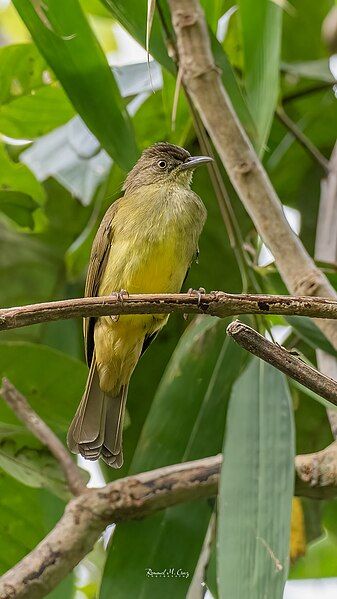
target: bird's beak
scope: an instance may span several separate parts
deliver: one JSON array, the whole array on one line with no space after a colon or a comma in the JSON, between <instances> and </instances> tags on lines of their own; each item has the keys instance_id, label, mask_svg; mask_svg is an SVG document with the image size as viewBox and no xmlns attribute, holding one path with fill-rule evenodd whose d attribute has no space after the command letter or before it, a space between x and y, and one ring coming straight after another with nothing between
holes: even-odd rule
<instances>
[{"instance_id":1,"label":"bird's beak","mask_svg":"<svg viewBox=\"0 0 337 599\"><path fill-rule=\"evenodd\" d=\"M180 170L194 169L195 168L203 164L213 161L214 160L210 157L206 156L192 156L187 159L184 163L180 165Z\"/></svg>"}]
</instances>

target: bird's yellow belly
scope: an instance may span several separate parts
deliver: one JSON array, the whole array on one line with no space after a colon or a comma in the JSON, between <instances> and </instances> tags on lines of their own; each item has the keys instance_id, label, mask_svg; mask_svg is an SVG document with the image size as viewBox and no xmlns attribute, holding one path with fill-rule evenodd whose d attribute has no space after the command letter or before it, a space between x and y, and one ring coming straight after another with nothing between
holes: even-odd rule
<instances>
[{"instance_id":1,"label":"bird's yellow belly","mask_svg":"<svg viewBox=\"0 0 337 599\"><path fill-rule=\"evenodd\" d=\"M179 292L189 265L189 257L181 250L179 242L175 237L170 237L151 244L144 243L143 248L140 243L136 249L128 247L128 243L122 242L116 243L112 246L99 292L100 296L124 289L129 293L168 293Z\"/></svg>"},{"instance_id":2,"label":"bird's yellow belly","mask_svg":"<svg viewBox=\"0 0 337 599\"><path fill-rule=\"evenodd\" d=\"M126 290L129 294L142 293L172 293L180 291L184 278L190 262L189 256L181 242L174 236L168 236L155 243L139 243L131 248L127 242L123 241L115 242L112 246L98 295L109 295L122 289ZM129 315L121 316L117 322L113 322L110 318L102 319L113 337L128 337L131 343L133 338L144 337L157 331L167 322L168 316L164 314L155 314L147 315Z\"/></svg>"},{"instance_id":3,"label":"bird's yellow belly","mask_svg":"<svg viewBox=\"0 0 337 599\"><path fill-rule=\"evenodd\" d=\"M180 248L176 238L171 238L145 245L138 244L136 252L134 245L131 249L125 241L115 242L112 246L100 287L98 295L108 295L123 289L130 293L162 293L179 292L190 262L185 247ZM106 317L101 317L95 327L95 337L96 357L99 371L101 388L111 393L117 380L119 384L126 384L139 357L145 336L153 334L164 326L168 319L168 315L162 314L140 315L124 315L116 320Z\"/></svg>"}]
</instances>

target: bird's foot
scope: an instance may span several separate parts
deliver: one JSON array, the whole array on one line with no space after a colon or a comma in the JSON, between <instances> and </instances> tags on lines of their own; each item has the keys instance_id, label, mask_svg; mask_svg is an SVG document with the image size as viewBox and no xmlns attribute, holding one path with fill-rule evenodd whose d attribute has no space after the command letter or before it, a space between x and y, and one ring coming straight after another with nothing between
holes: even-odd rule
<instances>
[{"instance_id":1,"label":"bird's foot","mask_svg":"<svg viewBox=\"0 0 337 599\"><path fill-rule=\"evenodd\" d=\"M117 291L117 298L120 302L122 306L124 303L124 299L128 299L129 297L129 293L125 289L121 289L118 293Z\"/></svg>"},{"instance_id":2,"label":"bird's foot","mask_svg":"<svg viewBox=\"0 0 337 599\"><path fill-rule=\"evenodd\" d=\"M129 298L129 294L126 290L122 289L121 290L112 294L115 298L116 296L117 301L120 302L121 306L123 306L125 297L127 299ZM120 314L115 314L117 315L113 315L110 317L113 322L118 322L120 317Z\"/></svg>"},{"instance_id":3,"label":"bird's foot","mask_svg":"<svg viewBox=\"0 0 337 599\"><path fill-rule=\"evenodd\" d=\"M194 288L189 288L188 293L189 295L193 296L197 296L198 300L197 304L199 308L201 302L202 296L206 294L206 292L205 288L201 287L200 286L198 290L192 289Z\"/></svg>"},{"instance_id":4,"label":"bird's foot","mask_svg":"<svg viewBox=\"0 0 337 599\"><path fill-rule=\"evenodd\" d=\"M206 294L206 290L202 287L201 287L197 290L194 289L190 287L187 293L192 296L196 296L198 299L197 303L198 307L200 306L201 302L202 296ZM183 316L183 317L186 321L188 317L188 314L185 313Z\"/></svg>"}]
</instances>

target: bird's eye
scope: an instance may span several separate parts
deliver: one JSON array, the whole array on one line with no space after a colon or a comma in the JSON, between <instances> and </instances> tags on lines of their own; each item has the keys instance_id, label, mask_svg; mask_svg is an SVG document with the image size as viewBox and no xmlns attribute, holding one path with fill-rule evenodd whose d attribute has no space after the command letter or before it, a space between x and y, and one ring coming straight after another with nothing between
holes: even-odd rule
<instances>
[{"instance_id":1,"label":"bird's eye","mask_svg":"<svg viewBox=\"0 0 337 599\"><path fill-rule=\"evenodd\" d=\"M162 169L164 169L165 168L167 164L165 160L159 160L158 162L158 166Z\"/></svg>"}]
</instances>

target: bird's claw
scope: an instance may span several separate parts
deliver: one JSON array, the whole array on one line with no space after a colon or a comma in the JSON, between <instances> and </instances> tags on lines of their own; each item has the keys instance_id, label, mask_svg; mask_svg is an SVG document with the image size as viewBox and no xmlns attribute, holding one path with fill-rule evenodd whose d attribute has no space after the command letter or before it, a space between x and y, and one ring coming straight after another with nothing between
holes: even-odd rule
<instances>
[{"instance_id":1,"label":"bird's claw","mask_svg":"<svg viewBox=\"0 0 337 599\"><path fill-rule=\"evenodd\" d=\"M192 296L197 296L198 300L197 302L197 306L199 307L201 303L202 296L206 294L206 290L202 287L201 287L197 290L191 288L190 287L187 293ZM183 316L184 320L187 320L188 316L188 314L184 313Z\"/></svg>"},{"instance_id":2,"label":"bird's claw","mask_svg":"<svg viewBox=\"0 0 337 599\"><path fill-rule=\"evenodd\" d=\"M125 304L124 303L124 299L126 298L127 300L129 297L129 293L125 289L121 289L118 293L117 291L117 298L119 302L120 300L121 305Z\"/></svg>"},{"instance_id":3,"label":"bird's claw","mask_svg":"<svg viewBox=\"0 0 337 599\"><path fill-rule=\"evenodd\" d=\"M113 296L115 296L118 302L119 301L121 305L122 306L123 306L125 297L126 298L129 299L129 294L126 290L122 289L120 291L116 292L113 293ZM120 317L120 314L115 314L117 315L113 315L110 317L113 322L118 322Z\"/></svg>"},{"instance_id":4,"label":"bird's claw","mask_svg":"<svg viewBox=\"0 0 337 599\"><path fill-rule=\"evenodd\" d=\"M200 286L198 290L191 288L188 290L188 294L193 296L197 296L198 299L197 304L199 308L201 302L202 296L206 294L206 292L205 288L201 287Z\"/></svg>"}]
</instances>

